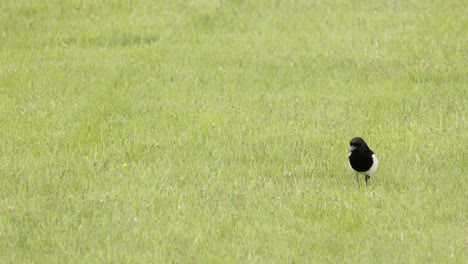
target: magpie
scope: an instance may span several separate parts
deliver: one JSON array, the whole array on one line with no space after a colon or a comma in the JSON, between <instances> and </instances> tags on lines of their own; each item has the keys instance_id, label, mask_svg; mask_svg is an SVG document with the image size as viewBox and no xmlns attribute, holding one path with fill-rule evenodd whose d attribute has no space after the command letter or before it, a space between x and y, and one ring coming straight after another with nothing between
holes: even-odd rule
<instances>
[{"instance_id":1,"label":"magpie","mask_svg":"<svg viewBox=\"0 0 468 264\"><path fill-rule=\"evenodd\" d=\"M378 164L378 160L376 156L372 150L368 146L364 140L360 137L354 137L350 142L350 151L348 159L349 166L356 172L356 180L359 184L358 174L365 174L366 187L369 179L375 172L377 168Z\"/></svg>"}]
</instances>

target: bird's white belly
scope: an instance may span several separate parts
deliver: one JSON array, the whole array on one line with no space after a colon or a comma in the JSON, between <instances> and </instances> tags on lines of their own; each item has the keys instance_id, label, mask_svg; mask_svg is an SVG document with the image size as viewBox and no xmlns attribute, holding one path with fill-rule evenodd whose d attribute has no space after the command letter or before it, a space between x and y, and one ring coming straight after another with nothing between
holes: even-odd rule
<instances>
[{"instance_id":1,"label":"bird's white belly","mask_svg":"<svg viewBox=\"0 0 468 264\"><path fill-rule=\"evenodd\" d=\"M373 164L370 169L366 172L365 173L365 174L370 176L375 173L376 169L377 171L378 164L378 160L375 154L372 155L373 163Z\"/></svg>"}]
</instances>

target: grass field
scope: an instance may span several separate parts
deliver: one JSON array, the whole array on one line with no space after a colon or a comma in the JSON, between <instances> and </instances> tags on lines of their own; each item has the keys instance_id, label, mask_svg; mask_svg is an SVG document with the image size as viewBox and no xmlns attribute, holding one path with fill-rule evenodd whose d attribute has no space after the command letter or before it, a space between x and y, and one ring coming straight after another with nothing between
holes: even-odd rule
<instances>
[{"instance_id":1,"label":"grass field","mask_svg":"<svg viewBox=\"0 0 468 264\"><path fill-rule=\"evenodd\" d=\"M464 263L468 257L468 150L468 55L467 6L465 1L305 1L225 1L217 0L163 1L21 0L0 2L0 149L0 263L411 263ZM357 185L347 163L349 140L355 136L363 136L380 159L379 168L367 187Z\"/></svg>"}]
</instances>

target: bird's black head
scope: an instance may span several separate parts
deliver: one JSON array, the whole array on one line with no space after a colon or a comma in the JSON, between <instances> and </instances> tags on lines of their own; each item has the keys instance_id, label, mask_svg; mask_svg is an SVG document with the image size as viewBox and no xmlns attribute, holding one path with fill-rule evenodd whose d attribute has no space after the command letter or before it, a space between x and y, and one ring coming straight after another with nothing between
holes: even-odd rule
<instances>
[{"instance_id":1,"label":"bird's black head","mask_svg":"<svg viewBox=\"0 0 468 264\"><path fill-rule=\"evenodd\" d=\"M350 152L351 152L356 149L362 147L367 147L367 145L364 140L360 137L354 137L350 142Z\"/></svg>"}]
</instances>

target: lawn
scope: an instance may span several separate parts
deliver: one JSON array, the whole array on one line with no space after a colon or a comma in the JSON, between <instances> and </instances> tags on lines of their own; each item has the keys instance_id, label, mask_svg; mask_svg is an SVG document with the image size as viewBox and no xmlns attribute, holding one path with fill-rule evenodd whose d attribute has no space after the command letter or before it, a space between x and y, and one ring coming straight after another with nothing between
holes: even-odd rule
<instances>
[{"instance_id":1,"label":"lawn","mask_svg":"<svg viewBox=\"0 0 468 264\"><path fill-rule=\"evenodd\" d=\"M163 1L22 0L0 2L0 263L443 263L464 263L468 257L468 91L467 6L465 1L309 1L223 0ZM347 163L349 140L355 136L363 137L379 158L379 168L366 187L362 178L359 186Z\"/></svg>"}]
</instances>

